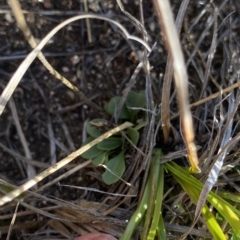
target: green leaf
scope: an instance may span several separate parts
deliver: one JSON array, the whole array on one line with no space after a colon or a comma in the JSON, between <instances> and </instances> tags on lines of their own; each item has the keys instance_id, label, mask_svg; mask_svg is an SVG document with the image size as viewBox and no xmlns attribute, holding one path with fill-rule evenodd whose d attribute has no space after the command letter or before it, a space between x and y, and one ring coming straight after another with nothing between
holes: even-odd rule
<instances>
[{"instance_id":1,"label":"green leaf","mask_svg":"<svg viewBox=\"0 0 240 240\"><path fill-rule=\"evenodd\" d=\"M96 157L92 159L92 162L94 166L99 166L99 165L104 163L104 161L105 163L108 157L108 152L102 152L101 154Z\"/></svg>"},{"instance_id":2,"label":"green leaf","mask_svg":"<svg viewBox=\"0 0 240 240\"><path fill-rule=\"evenodd\" d=\"M113 97L106 105L105 103L105 108L106 112L113 116L114 116L115 111L120 102L122 98L123 97L117 96ZM124 105L121 112L119 116L119 119L129 119L129 114L127 109L125 105Z\"/></svg>"},{"instance_id":3,"label":"green leaf","mask_svg":"<svg viewBox=\"0 0 240 240\"><path fill-rule=\"evenodd\" d=\"M206 224L213 237L213 239L218 240L226 240L226 238L214 215L213 215L209 209L205 204L202 209L202 215L204 216ZM194 185L191 185L187 182L186 182L177 176L175 176L175 178L181 185L188 194L193 200L195 203L196 205L199 198L200 192L198 189L196 189Z\"/></svg>"},{"instance_id":4,"label":"green leaf","mask_svg":"<svg viewBox=\"0 0 240 240\"><path fill-rule=\"evenodd\" d=\"M130 108L144 108L146 104L145 97L145 93L143 92L139 92L139 93L132 91L130 92L129 93L125 103L130 115L131 119L133 120L133 119L137 114L140 110L135 110Z\"/></svg>"},{"instance_id":5,"label":"green leaf","mask_svg":"<svg viewBox=\"0 0 240 240\"><path fill-rule=\"evenodd\" d=\"M122 141L121 138L112 138L114 137L110 138L104 140L98 144L97 143L97 148L103 150L112 150L117 148L122 145Z\"/></svg>"},{"instance_id":6,"label":"green leaf","mask_svg":"<svg viewBox=\"0 0 240 240\"><path fill-rule=\"evenodd\" d=\"M133 128L136 130L140 130L141 128L146 126L147 124L147 122L145 121L143 121L141 122Z\"/></svg>"},{"instance_id":7,"label":"green leaf","mask_svg":"<svg viewBox=\"0 0 240 240\"><path fill-rule=\"evenodd\" d=\"M83 158L87 159L91 159L97 156L103 152L102 150L98 149L96 145L92 147L81 155ZM81 145L83 146L94 140L94 138L90 137L88 138L87 138L85 142Z\"/></svg>"},{"instance_id":8,"label":"green leaf","mask_svg":"<svg viewBox=\"0 0 240 240\"><path fill-rule=\"evenodd\" d=\"M108 169L104 172L102 176L103 180L106 184L110 185L117 182L122 176L125 171L125 165L124 154L125 150L122 150L120 154L113 158L108 161L106 165ZM113 172L114 174L110 173Z\"/></svg>"},{"instance_id":9,"label":"green leaf","mask_svg":"<svg viewBox=\"0 0 240 240\"><path fill-rule=\"evenodd\" d=\"M138 131L133 128L128 128L127 130L127 134L134 145L137 145L139 139L139 135Z\"/></svg>"},{"instance_id":10,"label":"green leaf","mask_svg":"<svg viewBox=\"0 0 240 240\"><path fill-rule=\"evenodd\" d=\"M137 107L141 108L145 107L146 103L145 98L145 93L142 91L138 93L133 91L130 91L126 100L126 103L125 103L127 107Z\"/></svg>"},{"instance_id":11,"label":"green leaf","mask_svg":"<svg viewBox=\"0 0 240 240\"><path fill-rule=\"evenodd\" d=\"M234 201L239 203L240 201L240 196L236 194L234 194L227 192L222 192L218 191L218 196L219 196L227 200L229 200Z\"/></svg>"},{"instance_id":12,"label":"green leaf","mask_svg":"<svg viewBox=\"0 0 240 240\"><path fill-rule=\"evenodd\" d=\"M87 123L86 128L87 133L92 137L96 138L102 135L101 130L100 132L97 126L99 125L100 126L104 124L105 126L106 120L102 119L95 119Z\"/></svg>"}]
</instances>

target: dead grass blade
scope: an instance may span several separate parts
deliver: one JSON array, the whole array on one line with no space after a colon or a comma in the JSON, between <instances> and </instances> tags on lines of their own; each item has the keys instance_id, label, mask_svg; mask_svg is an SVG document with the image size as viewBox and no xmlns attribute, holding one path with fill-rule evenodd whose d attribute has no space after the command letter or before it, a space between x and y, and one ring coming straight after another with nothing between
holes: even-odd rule
<instances>
[{"instance_id":1,"label":"dead grass blade","mask_svg":"<svg viewBox=\"0 0 240 240\"><path fill-rule=\"evenodd\" d=\"M94 140L88 144L82 147L57 163L44 171L32 179L27 182L16 189L7 194L1 198L0 199L0 206L1 206L10 201L11 201L27 190L29 189L45 178L58 170L73 160L92 147L100 142L116 133L125 129L133 125L132 123L126 122L125 123L107 132Z\"/></svg>"},{"instance_id":2,"label":"dead grass blade","mask_svg":"<svg viewBox=\"0 0 240 240\"><path fill-rule=\"evenodd\" d=\"M57 71L54 69L41 52L38 54L38 58L49 71L49 72L59 80L65 85L76 93L82 99L90 106L94 108L99 111L102 111L102 108L97 105L93 102L89 100L89 98L85 96L83 92L82 92L68 80L64 77ZM18 0L9 0L8 2L12 10L17 22L19 27L23 33L26 39L31 47L34 48L38 45L34 38L26 22L20 6L20 4ZM87 28L88 34L90 31L90 23L88 18L86 18L87 24ZM89 38L89 33L88 36Z\"/></svg>"},{"instance_id":3,"label":"dead grass blade","mask_svg":"<svg viewBox=\"0 0 240 240\"><path fill-rule=\"evenodd\" d=\"M225 149L222 153L213 164L213 165L206 181L200 195L196 209L195 214L195 219L196 219L200 216L202 207L204 205L209 193L213 187L216 182L217 182L220 171L222 169L223 163L224 160L227 153L227 149ZM233 95L234 94L230 95L228 111L227 117L229 120L226 124L224 133L220 146L219 153L222 149L229 141L231 139L233 122L233 113L237 110L239 103L240 99L240 97L234 107L235 100Z\"/></svg>"},{"instance_id":4,"label":"dead grass blade","mask_svg":"<svg viewBox=\"0 0 240 240\"><path fill-rule=\"evenodd\" d=\"M66 172L60 176L56 178L53 179L53 180L42 186L38 189L35 191L39 192L48 187L54 184L59 182L61 180L65 178L66 178L74 173L79 170L83 168L91 163L91 160L88 160L81 164L79 164L75 167Z\"/></svg>"},{"instance_id":5,"label":"dead grass blade","mask_svg":"<svg viewBox=\"0 0 240 240\"><path fill-rule=\"evenodd\" d=\"M93 42L91 30L91 26L90 21L87 17L86 21L86 25L87 31L88 42L91 43ZM86 0L83 1L84 6L84 10L85 12L89 12L88 9L88 1Z\"/></svg>"},{"instance_id":6,"label":"dead grass blade","mask_svg":"<svg viewBox=\"0 0 240 240\"><path fill-rule=\"evenodd\" d=\"M65 217L67 218L57 215L58 214L53 214L49 212L51 211L46 211L40 208L32 206L33 205L23 202L19 202L20 204L21 205L28 209L29 209L38 214L45 216L49 218L58 220L63 221L71 221L78 222L78 220L75 216L74 214L71 216Z\"/></svg>"},{"instance_id":7,"label":"dead grass blade","mask_svg":"<svg viewBox=\"0 0 240 240\"><path fill-rule=\"evenodd\" d=\"M138 74L142 68L144 63L140 62L134 71L134 72L131 77L129 81L128 85L124 92L120 101L120 102L116 108L114 115L115 119L116 124L117 122L119 117L123 106L129 93L134 85L135 85L136 81L136 78Z\"/></svg>"},{"instance_id":8,"label":"dead grass blade","mask_svg":"<svg viewBox=\"0 0 240 240\"><path fill-rule=\"evenodd\" d=\"M186 237L197 222L199 217L200 217L202 209L210 192L215 184L216 184L219 175L223 165L223 162L227 154L227 152L228 148L226 148L227 144L228 144L232 134L233 120L234 115L236 112L240 101L240 97L238 98L236 104L235 102L235 98L232 93L229 97L229 103L227 117L228 120L223 128L222 129L222 125L220 128L224 133L221 141L220 146L218 153L218 157L213 162L211 167L209 168L211 169L209 173L206 181L200 194L197 204L195 212L195 214L193 222L190 228L182 237ZM224 116L220 117L224 119Z\"/></svg>"},{"instance_id":9,"label":"dead grass blade","mask_svg":"<svg viewBox=\"0 0 240 240\"><path fill-rule=\"evenodd\" d=\"M201 99L203 96L203 94L207 86L210 72L211 65L213 60L216 48L217 40L217 30L218 26L217 25L218 11L215 7L214 12L214 17L213 15L214 21L214 25L213 36L210 48L207 62L206 67L205 73L204 75L203 84L201 92L199 99Z\"/></svg>"},{"instance_id":10,"label":"dead grass blade","mask_svg":"<svg viewBox=\"0 0 240 240\"><path fill-rule=\"evenodd\" d=\"M17 203L13 216L11 222L8 233L6 240L9 240L10 238L11 233L13 226L15 222L18 209L19 203Z\"/></svg>"},{"instance_id":11,"label":"dead grass blade","mask_svg":"<svg viewBox=\"0 0 240 240\"><path fill-rule=\"evenodd\" d=\"M23 223L17 223L14 225L13 226L13 230L17 230L27 232L30 230L31 230L37 227L38 225L39 227L39 221L37 220L35 221L27 221ZM7 234L9 230L9 227L7 226L0 226L0 230L1 234Z\"/></svg>"},{"instance_id":12,"label":"dead grass blade","mask_svg":"<svg viewBox=\"0 0 240 240\"><path fill-rule=\"evenodd\" d=\"M25 156L26 158L30 159L32 158L31 153L29 148L25 137L21 126L17 112L16 106L13 97L11 100L10 98L9 104L12 114L14 121L15 126L17 130L18 135L20 139L20 141L24 150ZM23 164L26 166L26 170L28 178L29 179L34 178L32 177L36 176L36 171L32 164L26 164L28 165Z\"/></svg>"},{"instance_id":13,"label":"dead grass blade","mask_svg":"<svg viewBox=\"0 0 240 240\"><path fill-rule=\"evenodd\" d=\"M71 235L69 231L65 226L64 224L57 220L53 219L49 221L48 224L59 233L63 236L67 238L67 239L71 239L72 236Z\"/></svg>"},{"instance_id":14,"label":"dead grass blade","mask_svg":"<svg viewBox=\"0 0 240 240\"><path fill-rule=\"evenodd\" d=\"M193 124L191 114L189 107L188 94L188 79L185 65L183 55L180 44L177 32L175 27L172 13L169 1L167 0L154 0L154 4L159 21L161 24L165 37L166 44L173 60L174 78L177 91L177 96L180 113L182 124L183 135L188 152L188 156L191 166L191 171L195 173L201 172L199 165L197 153L196 148L194 141L194 137Z\"/></svg>"},{"instance_id":15,"label":"dead grass blade","mask_svg":"<svg viewBox=\"0 0 240 240\"><path fill-rule=\"evenodd\" d=\"M123 5L121 0L116 0L117 3L122 12L130 19L133 23L134 24L145 34L143 35L147 35L147 32L145 28L142 23L128 12L124 9L124 5Z\"/></svg>"},{"instance_id":16,"label":"dead grass blade","mask_svg":"<svg viewBox=\"0 0 240 240\"><path fill-rule=\"evenodd\" d=\"M74 147L74 142L72 138L69 130L67 126L63 120L60 114L57 114L57 119L59 120L59 124L60 123L64 133L66 139L68 143L69 148L71 152L76 150L75 145Z\"/></svg>"},{"instance_id":17,"label":"dead grass blade","mask_svg":"<svg viewBox=\"0 0 240 240\"><path fill-rule=\"evenodd\" d=\"M209 96L198 101L191 104L190 103L190 108L193 108L198 106L206 102L216 98L223 94L227 93L235 89L235 88L239 88L240 86L240 82L236 82L238 83L233 84L230 86L213 94L212 94ZM231 77L230 82L233 82L240 74L240 70L238 71ZM172 120L178 117L179 115L179 113L175 115L170 117L170 120Z\"/></svg>"},{"instance_id":18,"label":"dead grass blade","mask_svg":"<svg viewBox=\"0 0 240 240\"><path fill-rule=\"evenodd\" d=\"M102 193L108 195L114 196L127 197L137 197L137 195L135 194L130 194L132 195L128 194L114 193L113 193L102 191L94 188L86 187L77 186L62 184L59 183L59 186L67 187L72 188L84 190L95 192Z\"/></svg>"},{"instance_id":19,"label":"dead grass blade","mask_svg":"<svg viewBox=\"0 0 240 240\"><path fill-rule=\"evenodd\" d=\"M25 194L26 198L32 196L40 201L45 201L52 204L51 205L50 207L44 207L40 209L28 204L27 202L20 202L20 204L29 209L31 210L29 211L25 211L21 213L18 213L17 216L25 216L28 214L38 213L51 218L65 221L69 221L69 219L65 219L61 218L61 220L58 216L49 214L48 212L58 209L62 209L63 207L72 209L72 211L76 210L82 212L89 213L89 209L91 209L91 215L95 216L99 216L99 212L97 212L97 209L101 209L101 211L106 210L107 206L99 203L94 202L90 202L82 200L81 203L77 202L76 203L63 200L55 197L54 199L52 198L47 197L38 193L31 191L28 190ZM2 181L0 178L0 183L1 183L12 188L16 188L16 186L8 183L9 182ZM9 215L0 216L0 220L5 220L13 217L8 214ZM14 202L13 203L8 205L9 207L13 207L15 205ZM1 192L5 193L2 189ZM13 201L17 201L19 200L15 200ZM96 211L94 210L96 207ZM75 216L74 213L73 216Z\"/></svg>"},{"instance_id":20,"label":"dead grass blade","mask_svg":"<svg viewBox=\"0 0 240 240\"><path fill-rule=\"evenodd\" d=\"M202 168L203 172L202 175L204 174L205 176L209 174L209 167L215 152L216 152L217 148L219 145L220 140L223 126L224 122L224 117L217 118L217 112L220 108L220 111L222 111L222 102L226 99L222 99L222 95L220 99L219 97L219 102L214 108L213 114L214 112L214 114L211 133L209 137L209 143L208 141L209 149L206 149L205 153L201 156L202 160ZM214 125L217 125L217 133L215 133L214 129Z\"/></svg>"},{"instance_id":21,"label":"dead grass blade","mask_svg":"<svg viewBox=\"0 0 240 240\"><path fill-rule=\"evenodd\" d=\"M55 141L54 133L52 125L52 123L50 115L48 113L47 122L47 127L49 140L50 156L50 164L52 165L56 163L57 162L56 149L56 145L54 139Z\"/></svg>"},{"instance_id":22,"label":"dead grass blade","mask_svg":"<svg viewBox=\"0 0 240 240\"><path fill-rule=\"evenodd\" d=\"M42 168L46 168L50 166L50 164L45 163L37 161L37 160L30 159L23 156L8 148L4 145L1 142L0 144L0 148L1 148L8 153L14 157L20 159L24 162L31 165Z\"/></svg>"},{"instance_id":23,"label":"dead grass blade","mask_svg":"<svg viewBox=\"0 0 240 240\"><path fill-rule=\"evenodd\" d=\"M66 20L57 26L44 37L43 39L32 51L25 59L20 65L16 72L14 73L7 86L4 90L0 98L0 115L1 115L6 105L23 76L32 62L38 55L49 40L62 28L68 24L75 21L82 19L89 18L101 20L109 22L117 26L121 31L121 32L127 39L136 41L143 45L150 53L151 49L142 39L131 35L128 32L120 23L109 18L104 16L100 16L95 14L81 14L83 15L76 16Z\"/></svg>"},{"instance_id":24,"label":"dead grass blade","mask_svg":"<svg viewBox=\"0 0 240 240\"><path fill-rule=\"evenodd\" d=\"M173 58L169 54L167 61L165 74L164 76L162 96L161 103L162 103L161 108L161 117L162 127L164 138L164 142L167 143L171 128L170 119L170 107L169 109L170 96L171 86L173 74ZM179 35L181 28L183 20L189 1L190 0L184 0L181 5L179 11L176 21L176 26L178 35Z\"/></svg>"}]
</instances>

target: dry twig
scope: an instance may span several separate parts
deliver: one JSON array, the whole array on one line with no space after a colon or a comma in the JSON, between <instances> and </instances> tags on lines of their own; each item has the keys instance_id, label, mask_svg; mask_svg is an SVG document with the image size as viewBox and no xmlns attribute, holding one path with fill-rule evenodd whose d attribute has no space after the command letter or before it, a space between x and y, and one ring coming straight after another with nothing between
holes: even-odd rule
<instances>
[{"instance_id":1,"label":"dry twig","mask_svg":"<svg viewBox=\"0 0 240 240\"><path fill-rule=\"evenodd\" d=\"M177 32L174 23L171 8L168 0L154 0L155 9L165 35L166 44L173 60L173 64L175 83L177 91L178 101L179 106L180 110L180 115L182 123L183 136L187 147L188 152L188 156L191 166L191 171L197 173L201 171L199 167L198 158L196 148L194 141L194 137L193 124L191 114L189 107L188 84L186 68L184 61L183 54L181 50L180 44Z\"/></svg>"}]
</instances>

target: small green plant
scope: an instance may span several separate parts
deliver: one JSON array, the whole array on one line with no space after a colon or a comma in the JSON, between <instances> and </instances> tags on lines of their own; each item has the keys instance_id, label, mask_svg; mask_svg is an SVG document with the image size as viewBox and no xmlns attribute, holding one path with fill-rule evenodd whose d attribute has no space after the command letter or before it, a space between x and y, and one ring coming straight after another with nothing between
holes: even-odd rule
<instances>
[{"instance_id":1,"label":"small green plant","mask_svg":"<svg viewBox=\"0 0 240 240\"><path fill-rule=\"evenodd\" d=\"M147 181L141 201L131 218L120 240L130 240L133 236L134 232L139 225L144 229L140 234L141 240L167 239L162 212L162 207L164 188L164 171L170 173L182 187L196 205L204 185L196 178L190 174L188 170L172 162L170 163L161 164L162 150L155 148L152 152L151 162ZM125 155L131 149L132 145L137 145L140 137L139 130L146 125L145 118L145 114L143 110L145 106L145 96L144 92L137 93L135 92L130 92L124 104L120 113L115 113L122 101L122 97L117 96L112 98L105 106L105 111L113 117L118 116L118 122L130 121L135 125L123 131L122 134L118 133L104 140L82 154L82 158L91 159L94 166L106 165L106 170L102 175L103 181L109 185L115 183L121 178L125 171ZM240 203L240 197L229 193L215 193L211 191L208 196L207 201L214 207L215 211L211 211L206 203L201 212L205 220L205 223L214 239L224 240L228 238L227 233L233 239L240 239L240 215L239 206L233 206L231 202ZM87 124L86 129L89 136L83 144L84 145L100 136L112 127L110 123L104 119L94 119ZM232 230L225 234L220 225L227 221L227 226ZM185 211L183 206L179 206L181 211Z\"/></svg>"},{"instance_id":2,"label":"small green plant","mask_svg":"<svg viewBox=\"0 0 240 240\"><path fill-rule=\"evenodd\" d=\"M126 136L123 136L118 133L109 138L104 140L81 155L83 158L92 159L92 163L96 166L102 165L106 165L107 169L102 175L103 181L109 185L115 183L121 178L125 171L125 161L124 157L125 153L129 151L132 145L137 145L139 140L139 130L146 125L145 118L145 114L143 110L145 106L145 96L144 92L139 92L139 93L131 91L128 96L118 116L119 122L128 120L133 123L135 127L130 127L122 133ZM138 224L142 224L144 228L142 239L146 239L153 240L156 234L161 239L166 239L166 234L161 211L163 194L164 168L160 163L162 152L160 149L154 149L147 183L141 203L131 219L124 234L121 238L125 240L130 239ZM104 132L108 130L111 126L107 120L103 119L95 119L87 123L86 130L89 136L83 144L84 145L98 137ZM123 101L121 96L115 96L104 106L107 113L114 117L119 104ZM154 187L155 191L151 191Z\"/></svg>"},{"instance_id":3,"label":"small green plant","mask_svg":"<svg viewBox=\"0 0 240 240\"><path fill-rule=\"evenodd\" d=\"M128 120L135 124L135 126L129 128L122 133L127 137L125 138L120 134L116 134L109 138L104 140L87 151L80 156L86 159L92 159L92 163L96 166L105 165L107 170L102 174L103 181L109 185L117 182L123 175L125 171L125 160L124 155L133 145L137 145L139 140L139 130L147 124L144 120L144 113L142 110L145 106L145 96L144 92L139 92L139 93L131 91L126 99L126 100L118 117L119 121ZM95 119L87 123L86 130L89 136L83 144L85 145L100 136L110 128L111 124L107 120L103 119ZM117 107L122 100L122 97L118 96L114 96L105 106L105 111L113 117L117 108Z\"/></svg>"}]
</instances>

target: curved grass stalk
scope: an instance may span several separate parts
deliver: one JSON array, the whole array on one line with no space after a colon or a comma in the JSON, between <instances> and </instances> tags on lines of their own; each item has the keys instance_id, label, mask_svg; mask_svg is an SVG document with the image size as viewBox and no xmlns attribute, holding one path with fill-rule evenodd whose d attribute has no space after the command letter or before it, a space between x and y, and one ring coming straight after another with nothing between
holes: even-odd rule
<instances>
[{"instance_id":1,"label":"curved grass stalk","mask_svg":"<svg viewBox=\"0 0 240 240\"><path fill-rule=\"evenodd\" d=\"M30 65L38 55L50 39L62 28L72 22L83 19L88 18L101 20L110 22L111 23L118 27L121 31L121 32L127 39L136 41L143 45L150 53L151 49L142 39L131 35L128 32L120 23L109 18L104 16L93 14L83 14L68 19L61 23L57 26L45 36L42 40L28 55L25 59L20 65L15 73L14 73L7 86L4 90L0 97L0 115L1 115L6 105L23 76L27 70Z\"/></svg>"},{"instance_id":2,"label":"curved grass stalk","mask_svg":"<svg viewBox=\"0 0 240 240\"><path fill-rule=\"evenodd\" d=\"M103 109L99 106L93 102L91 102L87 96L86 97L82 91L81 91L67 79L63 76L56 70L55 70L45 57L41 51L38 55L39 60L41 61L44 66L48 69L50 73L54 76L69 88L75 92L78 96L85 101L85 103L99 111L103 111ZM8 2L12 10L17 22L19 27L23 33L26 39L31 47L34 48L38 45L30 30L26 22L18 0L9 0Z\"/></svg>"}]
</instances>

